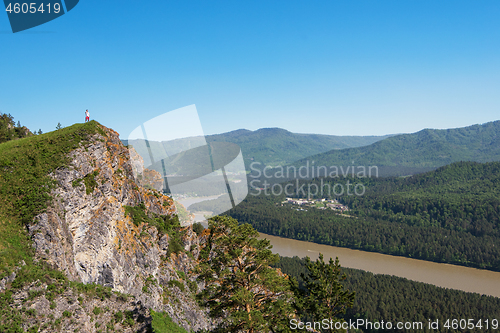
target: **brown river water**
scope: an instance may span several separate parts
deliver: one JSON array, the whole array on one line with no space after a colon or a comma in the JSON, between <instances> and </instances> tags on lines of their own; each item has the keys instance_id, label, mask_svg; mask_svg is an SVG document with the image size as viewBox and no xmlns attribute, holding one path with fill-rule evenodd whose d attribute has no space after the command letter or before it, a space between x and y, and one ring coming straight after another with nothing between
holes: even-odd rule
<instances>
[{"instance_id":1,"label":"brown river water","mask_svg":"<svg viewBox=\"0 0 500 333\"><path fill-rule=\"evenodd\" d=\"M273 252L288 257L297 256L301 258L308 256L312 259L316 259L321 252L325 256L325 261L338 256L341 266L363 270L378 274L392 275L430 284L441 287L500 297L500 272L496 272L460 266L432 262L408 258L337 247L290 239L273 236L260 233L260 237L269 239L273 247ZM216 197L192 198L178 200L187 207L193 203L215 198ZM196 214L196 221L203 221L203 214Z\"/></svg>"},{"instance_id":2,"label":"brown river water","mask_svg":"<svg viewBox=\"0 0 500 333\"><path fill-rule=\"evenodd\" d=\"M441 287L500 297L500 272L496 272L460 266L432 262L408 258L337 247L278 237L260 233L260 238L267 238L273 246L272 252L289 257L297 256L301 258L307 256L314 260L322 252L326 261L338 256L341 266L363 270L378 274L384 274L393 275L415 281L427 283Z\"/></svg>"}]
</instances>

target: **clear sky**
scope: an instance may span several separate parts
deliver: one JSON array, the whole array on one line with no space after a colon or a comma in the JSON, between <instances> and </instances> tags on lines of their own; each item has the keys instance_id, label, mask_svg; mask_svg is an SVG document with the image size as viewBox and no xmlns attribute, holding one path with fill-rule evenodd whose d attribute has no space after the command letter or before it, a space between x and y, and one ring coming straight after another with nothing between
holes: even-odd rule
<instances>
[{"instance_id":1,"label":"clear sky","mask_svg":"<svg viewBox=\"0 0 500 333\"><path fill-rule=\"evenodd\" d=\"M24 125L33 130L52 131L59 122L64 126L83 121L85 109L89 109L92 118L118 131L123 138L142 123L165 112L195 103L206 135L244 128L281 127L293 132L341 135L377 135L418 131L424 128L453 128L500 119L500 1L434 1L391 0L317 1L212 1L108 1L82 0L72 11L55 20L24 32L12 34L6 13L0 13L0 112L11 114Z\"/></svg>"}]
</instances>

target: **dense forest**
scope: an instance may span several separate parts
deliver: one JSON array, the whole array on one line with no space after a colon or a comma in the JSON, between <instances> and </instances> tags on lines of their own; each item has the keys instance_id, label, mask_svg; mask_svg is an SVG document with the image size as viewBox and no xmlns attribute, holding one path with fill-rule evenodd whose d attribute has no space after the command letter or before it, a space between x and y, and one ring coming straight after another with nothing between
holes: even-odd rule
<instances>
[{"instance_id":1,"label":"dense forest","mask_svg":"<svg viewBox=\"0 0 500 333\"><path fill-rule=\"evenodd\" d=\"M259 231L268 234L331 245L417 258L426 260L470 266L500 271L500 163L459 162L428 173L402 178L324 178L305 181L291 182L287 190L296 197L307 197L307 188L323 187L325 191L310 191L311 197L335 198L350 208L347 214L340 215L329 209L314 209L298 210L292 205L282 204L285 195L274 196L268 191L257 196L250 195L239 205L227 213L242 222L251 224ZM351 188L351 196L346 191L338 196L330 189L339 184L346 188L348 181ZM364 194L358 196L352 194L356 184L363 184Z\"/></svg>"},{"instance_id":2,"label":"dense forest","mask_svg":"<svg viewBox=\"0 0 500 333\"><path fill-rule=\"evenodd\" d=\"M391 135L377 136L343 136L312 134L305 134L293 133L281 128L264 128L253 131L242 129L220 134L210 135L205 136L206 143L230 143L240 146L247 170L251 163L255 163L256 167L263 167L267 165L285 165L314 154L324 153L333 149L340 149L365 146L384 139ZM161 143L165 146L167 153L169 150L167 146L181 148L175 150L177 151L190 149L193 145L184 144L192 139L199 143L200 137L193 137L165 142ZM121 140L126 145L137 145L137 140ZM154 151L155 142L150 142Z\"/></svg>"},{"instance_id":3,"label":"dense forest","mask_svg":"<svg viewBox=\"0 0 500 333\"><path fill-rule=\"evenodd\" d=\"M293 133L281 128L264 128L252 131L242 129L226 133L206 136L207 142L228 142L240 145L247 168L253 162L257 162L263 165L284 165L308 156L329 151L333 149L340 149L365 146L389 137L389 135L381 136L342 136L311 134L305 134Z\"/></svg>"},{"instance_id":4,"label":"dense forest","mask_svg":"<svg viewBox=\"0 0 500 333\"><path fill-rule=\"evenodd\" d=\"M429 318L432 322L438 319L442 325L446 319L472 318L476 324L479 319L500 319L500 298L442 288L389 275L376 275L360 270L346 268L342 267L342 272L346 275L346 279L342 282L345 288L351 291L355 291L356 296L352 308L348 308L343 318L347 321L361 318L372 322L381 321L403 322L407 321L428 323ZM304 259L280 257L280 261L273 266L279 268L286 274L298 280L299 286L303 284L301 274L307 275L306 263ZM366 332L398 332L393 328L392 330L362 330ZM457 332L462 330L447 330L442 328L438 331ZM437 332L424 326L424 332ZM489 331L484 327L476 331Z\"/></svg>"},{"instance_id":5,"label":"dense forest","mask_svg":"<svg viewBox=\"0 0 500 333\"><path fill-rule=\"evenodd\" d=\"M468 127L442 130L430 129L425 129L416 133L396 135L374 143L368 146L335 150L311 156L292 164L296 166L302 166L315 161L316 165L331 166L347 166L351 165L378 166L381 170L381 175L385 176L400 175L405 171L412 175L415 171L420 172L428 171L428 168L434 168L461 161L491 162L500 160L500 121L489 122L489 123L473 125Z\"/></svg>"}]
</instances>

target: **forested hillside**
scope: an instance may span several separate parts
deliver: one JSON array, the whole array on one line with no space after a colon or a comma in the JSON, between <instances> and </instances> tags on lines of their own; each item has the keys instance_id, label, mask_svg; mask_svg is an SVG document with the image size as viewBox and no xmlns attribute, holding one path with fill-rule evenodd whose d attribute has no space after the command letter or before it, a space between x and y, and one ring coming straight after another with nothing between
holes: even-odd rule
<instances>
[{"instance_id":1,"label":"forested hillside","mask_svg":"<svg viewBox=\"0 0 500 333\"><path fill-rule=\"evenodd\" d=\"M255 162L262 164L261 167L268 165L274 166L279 165L284 165L312 155L326 152L333 149L340 149L365 146L384 139L391 135L377 136L343 136L312 134L305 134L293 133L281 128L264 128L254 131L242 129L220 134L208 135L205 138L207 143L218 142L225 142L237 144L241 149L248 170L250 163ZM169 144L182 146L184 142L189 141L189 139L184 139L176 140ZM125 146L129 144L129 140L122 140ZM186 144L184 149L188 149Z\"/></svg>"},{"instance_id":2,"label":"forested hillside","mask_svg":"<svg viewBox=\"0 0 500 333\"><path fill-rule=\"evenodd\" d=\"M277 128L265 128L254 131L251 131L243 129L221 134L205 136L208 142L229 142L237 144L241 147L245 161L247 165L252 162L259 162L265 165L282 165L316 154L325 152L334 149L340 149L365 146L386 138L390 136L343 136L293 133L283 129Z\"/></svg>"},{"instance_id":3,"label":"forested hillside","mask_svg":"<svg viewBox=\"0 0 500 333\"><path fill-rule=\"evenodd\" d=\"M262 194L258 196L249 195L244 202L228 213L242 222L250 223L259 231L268 234L331 245L372 251L389 254L496 270L500 270L500 162L488 163L463 162L450 165L428 173L402 178L329 178L289 183L288 193L295 193L297 198L306 196L308 187L325 185L323 193L311 190L312 197L336 198L349 207L349 211L341 215L329 209L311 208L302 211L288 204L280 204L285 197ZM349 180L352 194L337 195L327 189L339 184L346 188ZM366 190L363 196L352 195L354 184L363 184ZM305 193L299 189L306 189Z\"/></svg>"},{"instance_id":4,"label":"forested hillside","mask_svg":"<svg viewBox=\"0 0 500 333\"><path fill-rule=\"evenodd\" d=\"M316 165L332 166L365 165L378 166L384 176L409 174L426 171L430 168L434 168L460 161L466 161L487 162L500 160L500 121L489 122L489 123L461 128L441 130L427 129L411 134L404 134L393 136L368 146L338 150L332 150L328 152L312 156L294 163L297 166L305 165L307 161L315 161Z\"/></svg>"},{"instance_id":5,"label":"forested hillside","mask_svg":"<svg viewBox=\"0 0 500 333\"><path fill-rule=\"evenodd\" d=\"M375 275L368 272L343 267L341 271L347 275L343 283L347 289L355 291L356 295L353 307L348 309L343 319L355 321L360 318L372 321L390 321L394 323L398 321L418 321L426 323L439 319L440 323L444 324L447 318L473 318L475 324L482 318L483 331L489 331L484 326L484 319L500 318L500 299L495 297L442 288L389 275ZM307 274L305 259L280 257L280 261L273 267L280 268L283 272L295 278L302 284L301 274ZM364 332L398 332L393 330L364 330ZM460 332L460 329L454 330L441 329L445 332ZM426 326L423 332L432 332ZM482 331L477 326L476 331Z\"/></svg>"}]
</instances>

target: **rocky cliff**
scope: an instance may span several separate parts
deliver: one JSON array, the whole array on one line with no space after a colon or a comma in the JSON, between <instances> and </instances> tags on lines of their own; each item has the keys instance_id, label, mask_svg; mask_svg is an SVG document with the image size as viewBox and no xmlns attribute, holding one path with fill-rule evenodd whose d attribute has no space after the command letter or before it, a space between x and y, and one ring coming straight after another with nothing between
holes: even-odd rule
<instances>
[{"instance_id":1,"label":"rocky cliff","mask_svg":"<svg viewBox=\"0 0 500 333\"><path fill-rule=\"evenodd\" d=\"M129 150L123 146L117 132L102 126L101 134L94 134L90 140L71 152L69 165L57 169L50 175L57 184L51 194L53 201L44 213L37 215L28 229L35 251L36 260L45 261L53 267L63 272L70 280L109 287L116 292L132 295L133 303L125 302L122 311L134 311L136 317L140 316L147 322L150 309L166 312L175 322L187 329L195 331L212 327L205 311L198 307L193 295L200 288L190 271L197 259L200 240L190 226L167 232L144 220L137 220L127 207L131 207L145 216L154 219L175 220L176 211L172 199L160 193L152 187L148 189L137 184L133 175L133 168L138 168L137 160L131 161ZM99 305L74 302L74 306L82 313L81 321L85 322L92 317L85 309L93 309ZM30 307L43 309L44 299L35 297ZM86 325L82 330L90 332L98 331L96 325ZM65 298L76 299L79 293L73 293ZM56 303L55 310L66 311ZM109 308L112 304L103 303L99 306ZM146 324L135 329L146 330ZM28 293L25 287L20 293ZM107 298L105 302L114 303ZM172 249L174 245L181 248ZM175 236L177 243L172 241Z\"/></svg>"}]
</instances>

